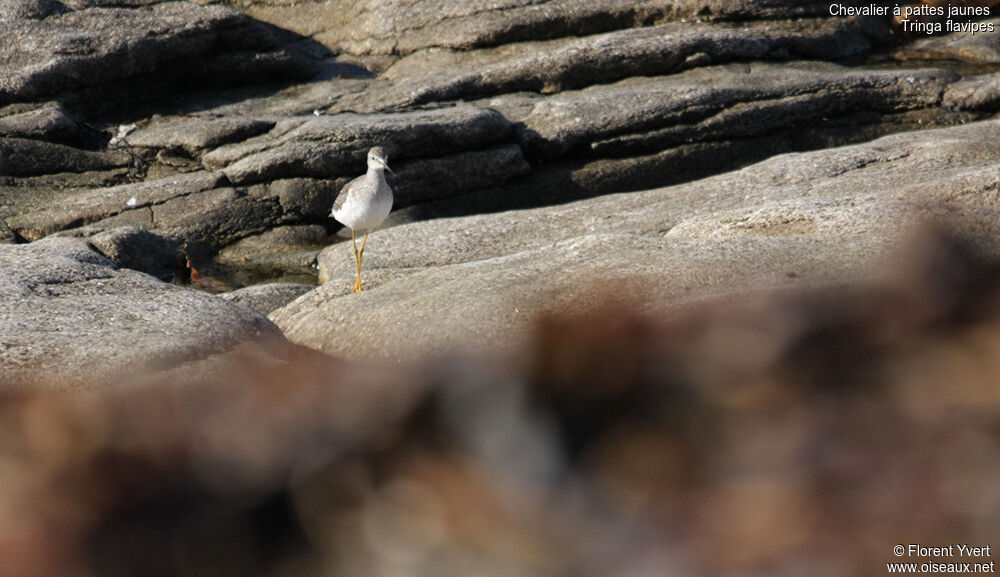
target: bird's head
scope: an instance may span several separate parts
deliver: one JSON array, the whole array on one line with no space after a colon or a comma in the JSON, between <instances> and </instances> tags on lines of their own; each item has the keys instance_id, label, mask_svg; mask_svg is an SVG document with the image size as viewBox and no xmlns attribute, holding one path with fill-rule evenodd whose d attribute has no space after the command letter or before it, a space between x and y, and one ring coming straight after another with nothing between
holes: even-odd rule
<instances>
[{"instance_id":1,"label":"bird's head","mask_svg":"<svg viewBox=\"0 0 1000 577\"><path fill-rule=\"evenodd\" d=\"M367 156L367 164L370 169L377 169L381 168L387 170L391 173L393 172L389 167L387 163L388 155L382 147L377 146L370 149Z\"/></svg>"}]
</instances>

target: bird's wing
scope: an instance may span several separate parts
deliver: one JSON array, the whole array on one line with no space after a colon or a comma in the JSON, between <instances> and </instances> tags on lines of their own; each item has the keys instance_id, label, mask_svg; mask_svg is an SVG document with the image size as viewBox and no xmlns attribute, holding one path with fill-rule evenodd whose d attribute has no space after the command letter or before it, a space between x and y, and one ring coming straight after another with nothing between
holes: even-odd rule
<instances>
[{"instance_id":1,"label":"bird's wing","mask_svg":"<svg viewBox=\"0 0 1000 577\"><path fill-rule=\"evenodd\" d=\"M352 188L359 185L365 175L363 175L353 179L344 186L334 201L331 212L331 216L341 209L349 195Z\"/></svg>"}]
</instances>

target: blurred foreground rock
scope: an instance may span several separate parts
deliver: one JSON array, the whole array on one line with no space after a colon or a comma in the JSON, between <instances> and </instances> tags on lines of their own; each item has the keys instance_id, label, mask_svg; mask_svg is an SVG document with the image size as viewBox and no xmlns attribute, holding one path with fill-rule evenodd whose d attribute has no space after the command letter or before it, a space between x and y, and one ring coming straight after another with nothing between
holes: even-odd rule
<instances>
[{"instance_id":1,"label":"blurred foreground rock","mask_svg":"<svg viewBox=\"0 0 1000 577\"><path fill-rule=\"evenodd\" d=\"M397 369L345 364L306 349L291 349L285 363L238 356L208 372L161 377L143 386L85 394L26 392L0 394L0 563L10 577L57 575L259 576L518 575L530 576L819 574L840 577L884 572L897 542L989 544L1000 534L996 477L1000 474L1000 262L947 235L925 237L876 282L834 289L782 291L664 316L618 302L543 317L527 347L502 362L460 357Z\"/></svg>"}]
</instances>

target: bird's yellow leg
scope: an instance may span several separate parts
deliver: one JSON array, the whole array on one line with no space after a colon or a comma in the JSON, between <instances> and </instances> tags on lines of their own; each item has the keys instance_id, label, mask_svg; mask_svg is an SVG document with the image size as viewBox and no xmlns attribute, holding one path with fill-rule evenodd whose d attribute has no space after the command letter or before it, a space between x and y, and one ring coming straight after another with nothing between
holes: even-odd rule
<instances>
[{"instance_id":1,"label":"bird's yellow leg","mask_svg":"<svg viewBox=\"0 0 1000 577\"><path fill-rule=\"evenodd\" d=\"M359 292L363 290L361 282L361 274L363 259L363 255L365 247L367 242L368 234L366 233L363 240L362 245L360 249L357 253L357 280L354 292Z\"/></svg>"},{"instance_id":2,"label":"bird's yellow leg","mask_svg":"<svg viewBox=\"0 0 1000 577\"><path fill-rule=\"evenodd\" d=\"M361 256L357 246L355 233L352 229L352 239L356 264L357 272L356 282L353 288L354 293L360 292L362 290L361 281Z\"/></svg>"},{"instance_id":3,"label":"bird's yellow leg","mask_svg":"<svg viewBox=\"0 0 1000 577\"><path fill-rule=\"evenodd\" d=\"M360 249L359 258L363 260L363 253L367 242L368 236L369 233L366 233L364 237L362 245Z\"/></svg>"}]
</instances>

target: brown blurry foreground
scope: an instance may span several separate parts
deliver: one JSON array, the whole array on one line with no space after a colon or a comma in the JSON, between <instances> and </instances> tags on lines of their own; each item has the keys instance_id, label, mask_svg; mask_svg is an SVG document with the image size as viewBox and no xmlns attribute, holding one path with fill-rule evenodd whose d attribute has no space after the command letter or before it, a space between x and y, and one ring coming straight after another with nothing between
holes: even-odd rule
<instances>
[{"instance_id":1,"label":"brown blurry foreground","mask_svg":"<svg viewBox=\"0 0 1000 577\"><path fill-rule=\"evenodd\" d=\"M884 575L895 543L1000 545L1000 264L985 260L959 242L935 235L875 285L761 297L658 319L625 305L543 319L527 361L505 363L455 358L404 371L347 365L304 349L289 368L241 359L205 384L158 383L104 392L11 394L0 401L0 565L5 576L117 576L648 575Z\"/></svg>"}]
</instances>

